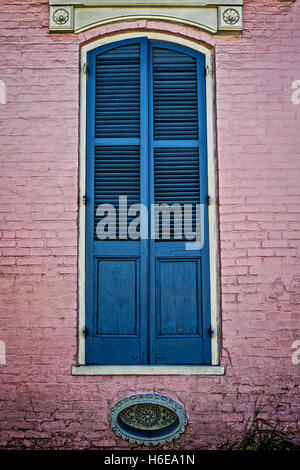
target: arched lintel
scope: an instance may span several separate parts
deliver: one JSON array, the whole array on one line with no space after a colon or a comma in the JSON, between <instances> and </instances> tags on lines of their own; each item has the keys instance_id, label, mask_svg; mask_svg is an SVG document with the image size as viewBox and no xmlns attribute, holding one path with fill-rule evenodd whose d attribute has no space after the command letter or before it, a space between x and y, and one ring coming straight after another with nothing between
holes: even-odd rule
<instances>
[{"instance_id":1,"label":"arched lintel","mask_svg":"<svg viewBox=\"0 0 300 470\"><path fill-rule=\"evenodd\" d=\"M212 68L214 56L214 42L210 35L204 33L200 33L192 37L188 33L189 31L186 27L178 28L174 32L168 23L160 22L156 23L154 28L147 24L134 24L126 22L117 23L115 30L108 29L103 25L93 29L87 32L83 32L80 36L81 60L82 63L86 61L86 56L89 51L104 45L119 41L135 38L146 37L150 40L153 40L177 44L194 50L200 52L206 56L206 64Z\"/></svg>"}]
</instances>

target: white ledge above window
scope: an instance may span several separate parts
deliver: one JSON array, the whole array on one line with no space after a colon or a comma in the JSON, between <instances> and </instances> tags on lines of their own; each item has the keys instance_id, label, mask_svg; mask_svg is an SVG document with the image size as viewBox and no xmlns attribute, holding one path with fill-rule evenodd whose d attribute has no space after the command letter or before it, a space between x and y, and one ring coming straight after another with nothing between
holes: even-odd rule
<instances>
[{"instance_id":1,"label":"white ledge above window","mask_svg":"<svg viewBox=\"0 0 300 470\"><path fill-rule=\"evenodd\" d=\"M140 19L159 20L183 24L196 27L214 33L225 30L230 31L237 31L242 30L242 12L243 0L49 0L50 8L50 17L49 26L50 32L72 32L79 33L94 27L109 23Z\"/></svg>"}]
</instances>

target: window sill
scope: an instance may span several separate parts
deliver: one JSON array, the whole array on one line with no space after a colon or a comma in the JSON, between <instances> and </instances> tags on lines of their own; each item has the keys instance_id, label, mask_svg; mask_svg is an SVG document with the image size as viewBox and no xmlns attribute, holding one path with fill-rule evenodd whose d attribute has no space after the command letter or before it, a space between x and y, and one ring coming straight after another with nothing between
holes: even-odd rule
<instances>
[{"instance_id":1,"label":"window sill","mask_svg":"<svg viewBox=\"0 0 300 470\"><path fill-rule=\"evenodd\" d=\"M76 376L87 375L211 375L218 376L225 375L225 367L213 365L214 366L150 366L146 365L140 366L92 366L78 365L76 366L72 366L72 375Z\"/></svg>"}]
</instances>

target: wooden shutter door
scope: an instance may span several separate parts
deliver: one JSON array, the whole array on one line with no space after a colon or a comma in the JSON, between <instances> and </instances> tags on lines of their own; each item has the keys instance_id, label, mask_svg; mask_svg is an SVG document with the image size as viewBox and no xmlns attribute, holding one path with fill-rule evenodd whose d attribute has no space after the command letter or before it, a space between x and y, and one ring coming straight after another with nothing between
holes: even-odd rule
<instances>
[{"instance_id":1,"label":"wooden shutter door","mask_svg":"<svg viewBox=\"0 0 300 470\"><path fill-rule=\"evenodd\" d=\"M86 322L87 326L86 349L86 361L91 364L141 364L147 360L147 303L148 291L147 252L144 247L145 241L122 239L121 227L117 224L116 239L99 240L96 233L97 226L102 217L97 214L97 207L102 204L110 204L118 208L119 196L127 196L128 206L141 202L147 204L146 184L145 186L147 157L146 152L146 127L142 117L145 116L147 103L143 97L147 87L146 62L146 39L117 43L97 49L88 54L88 101L87 108L88 130L87 156L86 269Z\"/></svg>"},{"instance_id":2,"label":"wooden shutter door","mask_svg":"<svg viewBox=\"0 0 300 470\"><path fill-rule=\"evenodd\" d=\"M101 47L88 53L87 116L87 193L86 220L86 364L209 364L211 359L210 347L209 262L207 199L205 61L203 55L182 47L140 38L120 42ZM117 224L116 239L99 240L96 229L104 216L97 211L98 206L106 203L118 208L119 196L128 196L128 206L141 202L151 214L151 204L204 204L204 244L201 250L193 251L186 250L186 239L177 240L171 227L171 239L143 239L133 240L123 237L121 227Z\"/></svg>"},{"instance_id":3,"label":"wooden shutter door","mask_svg":"<svg viewBox=\"0 0 300 470\"><path fill-rule=\"evenodd\" d=\"M150 256L151 268L150 288L151 292L151 362L157 364L201 364L210 363L211 358L210 351L209 272L207 214L206 124L205 79L205 63L204 56L175 45L153 42L150 47L151 105L150 140L151 182L151 203L160 204L204 204L204 244L202 250L192 251L186 250L185 240L177 240L171 231L171 240L164 240L161 231L159 240L151 240Z\"/></svg>"}]
</instances>

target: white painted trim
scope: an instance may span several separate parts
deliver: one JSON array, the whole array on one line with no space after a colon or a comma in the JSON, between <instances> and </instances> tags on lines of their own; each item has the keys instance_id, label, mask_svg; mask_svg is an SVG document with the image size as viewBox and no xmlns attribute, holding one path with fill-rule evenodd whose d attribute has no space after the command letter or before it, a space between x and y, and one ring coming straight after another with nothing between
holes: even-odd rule
<instances>
[{"instance_id":1,"label":"white painted trim","mask_svg":"<svg viewBox=\"0 0 300 470\"><path fill-rule=\"evenodd\" d=\"M49 15L49 30L52 32L72 32L79 33L101 25L124 21L136 21L141 19L177 23L202 29L212 33L217 33L218 29L222 30L233 31L242 30L242 10L243 0L84 0L50 0ZM227 18L224 18L223 13L228 10L234 10L237 17L234 22Z\"/></svg>"},{"instance_id":2,"label":"white painted trim","mask_svg":"<svg viewBox=\"0 0 300 470\"><path fill-rule=\"evenodd\" d=\"M72 366L72 375L76 376L87 375L219 375L225 375L225 367L221 366Z\"/></svg>"},{"instance_id":3,"label":"white painted trim","mask_svg":"<svg viewBox=\"0 0 300 470\"><path fill-rule=\"evenodd\" d=\"M93 23L89 23L81 27L76 27L75 32L78 34L93 28L106 25L117 22L135 21L142 20L164 21L167 22L176 23L188 26L200 28L208 32L212 33L216 33L218 24L216 19L215 26L217 27L206 25L198 21L194 21L181 17L181 18L175 15L176 12L172 12L174 16L158 14L143 13L139 14L131 14L128 10L126 16L119 16L117 13L109 18L102 19Z\"/></svg>"},{"instance_id":4,"label":"white painted trim","mask_svg":"<svg viewBox=\"0 0 300 470\"><path fill-rule=\"evenodd\" d=\"M170 6L178 6L184 8L191 6L197 6L204 7L202 6L236 5L243 5L243 0L49 0L49 4L54 6L58 6L71 5L79 7L88 7L107 6L111 7L122 6Z\"/></svg>"},{"instance_id":5,"label":"white painted trim","mask_svg":"<svg viewBox=\"0 0 300 470\"><path fill-rule=\"evenodd\" d=\"M85 206L83 199L86 193L86 97L87 93L86 88L87 83L86 66L86 52L81 54L80 71L80 150L79 173L79 207L78 228L79 232L78 245L78 365L85 365L85 341L83 333L83 329L85 328L85 229L86 213Z\"/></svg>"},{"instance_id":6,"label":"white painted trim","mask_svg":"<svg viewBox=\"0 0 300 470\"><path fill-rule=\"evenodd\" d=\"M211 320L212 328L214 332L212 339L212 366L219 366L219 345L220 347L218 272L218 237L216 197L216 180L214 128L214 85L212 71L212 53L208 48L189 40L171 34L148 32L129 32L115 35L99 39L81 47L80 106L80 177L79 181L80 187L79 192L80 196L79 215L79 272L78 285L79 293L78 298L79 306L78 365L85 365L85 340L82 330L85 325L85 206L82 202L82 198L85 193L86 131L86 76L84 69L87 59L87 54L90 50L109 43L136 37L146 37L150 40L165 41L185 46L203 53L206 57L206 64L211 72L207 74L206 87L207 109L207 147L208 169L208 188L212 203L209 207L209 238L210 248ZM124 366L112 366L114 370L121 371ZM191 368L187 367L172 368L176 371ZM197 366L193 370L205 370L204 366ZM142 367L150 370L152 366L139 366L138 371ZM165 370L171 370L171 366L167 366Z\"/></svg>"}]
</instances>

